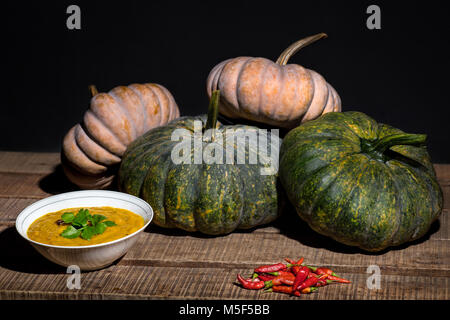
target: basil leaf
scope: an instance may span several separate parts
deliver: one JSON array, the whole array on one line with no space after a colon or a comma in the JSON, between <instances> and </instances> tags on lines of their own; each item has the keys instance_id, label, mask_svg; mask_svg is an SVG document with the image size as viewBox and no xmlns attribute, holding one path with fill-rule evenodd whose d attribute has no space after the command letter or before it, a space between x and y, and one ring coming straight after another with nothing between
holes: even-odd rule
<instances>
[{"instance_id":1,"label":"basil leaf","mask_svg":"<svg viewBox=\"0 0 450 320\"><path fill-rule=\"evenodd\" d=\"M81 231L79 230L78 230L72 226L68 226L61 234L61 236L70 239L76 238L80 235Z\"/></svg>"},{"instance_id":2,"label":"basil leaf","mask_svg":"<svg viewBox=\"0 0 450 320\"><path fill-rule=\"evenodd\" d=\"M90 240L95 234L95 228L91 226L86 226L81 233L81 237L86 240Z\"/></svg>"},{"instance_id":3,"label":"basil leaf","mask_svg":"<svg viewBox=\"0 0 450 320\"><path fill-rule=\"evenodd\" d=\"M91 221L92 220L92 216L89 211L88 209L82 209L84 210L84 214L87 220L87 221Z\"/></svg>"},{"instance_id":4,"label":"basil leaf","mask_svg":"<svg viewBox=\"0 0 450 320\"><path fill-rule=\"evenodd\" d=\"M75 216L73 212L66 212L62 214L61 219L65 223L71 223L73 220Z\"/></svg>"},{"instance_id":5,"label":"basil leaf","mask_svg":"<svg viewBox=\"0 0 450 320\"><path fill-rule=\"evenodd\" d=\"M107 221L103 222L107 227L116 226L115 222L111 221Z\"/></svg>"},{"instance_id":6,"label":"basil leaf","mask_svg":"<svg viewBox=\"0 0 450 320\"><path fill-rule=\"evenodd\" d=\"M89 217L90 217L89 211L84 209L80 209L73 220L72 223L74 226L85 227L87 226Z\"/></svg>"},{"instance_id":7,"label":"basil leaf","mask_svg":"<svg viewBox=\"0 0 450 320\"><path fill-rule=\"evenodd\" d=\"M77 214L70 212L63 213L60 221L70 224L61 234L63 237L72 239L81 236L84 240L89 240L95 235L104 233L107 227L116 226L116 224L112 221L103 221L107 219L105 215L97 214L91 215L88 209L83 208L79 210Z\"/></svg>"},{"instance_id":8,"label":"basil leaf","mask_svg":"<svg viewBox=\"0 0 450 320\"><path fill-rule=\"evenodd\" d=\"M98 214L94 214L92 217L91 222L93 226L97 225L100 222L106 219L107 219L107 217L103 215Z\"/></svg>"},{"instance_id":9,"label":"basil leaf","mask_svg":"<svg viewBox=\"0 0 450 320\"><path fill-rule=\"evenodd\" d=\"M95 230L96 234L101 234L106 230L107 226L104 222L100 222L95 226Z\"/></svg>"}]
</instances>

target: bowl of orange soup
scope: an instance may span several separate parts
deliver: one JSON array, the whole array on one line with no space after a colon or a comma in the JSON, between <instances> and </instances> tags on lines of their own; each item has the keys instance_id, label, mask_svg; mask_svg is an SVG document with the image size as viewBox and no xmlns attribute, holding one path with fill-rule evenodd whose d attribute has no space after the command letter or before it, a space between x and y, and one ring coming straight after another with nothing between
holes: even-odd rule
<instances>
[{"instance_id":1,"label":"bowl of orange soup","mask_svg":"<svg viewBox=\"0 0 450 320\"><path fill-rule=\"evenodd\" d=\"M30 242L33 247L46 258L55 263L66 267L74 265L83 270L96 270L108 266L127 253L130 248L135 244L140 234L149 224L153 218L153 211L150 205L142 199L125 193L101 190L90 190L64 193L46 198L36 202L24 209L18 216L16 220L16 228L20 235Z\"/></svg>"}]
</instances>

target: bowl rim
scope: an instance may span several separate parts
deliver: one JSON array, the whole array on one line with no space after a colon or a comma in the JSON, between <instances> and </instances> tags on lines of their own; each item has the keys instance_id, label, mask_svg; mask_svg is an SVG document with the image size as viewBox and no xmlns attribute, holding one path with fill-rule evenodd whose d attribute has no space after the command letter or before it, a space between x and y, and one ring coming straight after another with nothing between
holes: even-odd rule
<instances>
[{"instance_id":1,"label":"bowl rim","mask_svg":"<svg viewBox=\"0 0 450 320\"><path fill-rule=\"evenodd\" d=\"M144 200L138 197L126 193L109 190L81 190L75 191L67 192L47 197L39 200L33 203L22 210L16 218L15 224L16 230L19 234L22 237L28 241L37 245L51 248L64 249L85 249L96 248L114 244L128 239L143 231L152 221L154 216L153 208ZM132 202L136 204L136 202L148 208L149 209L150 217L148 221L138 230L124 237L107 242L98 244L78 246L66 246L46 244L31 239L25 234L20 230L18 222L20 217L25 215L30 211L36 210L39 205L52 199L56 201L44 204L46 205L70 199L71 195L84 195L88 196L93 193L108 195L120 200ZM90 197L95 197L95 195L91 195ZM70 197L66 199L67 195ZM119 194L121 198L118 198ZM41 217L47 213L40 216Z\"/></svg>"}]
</instances>

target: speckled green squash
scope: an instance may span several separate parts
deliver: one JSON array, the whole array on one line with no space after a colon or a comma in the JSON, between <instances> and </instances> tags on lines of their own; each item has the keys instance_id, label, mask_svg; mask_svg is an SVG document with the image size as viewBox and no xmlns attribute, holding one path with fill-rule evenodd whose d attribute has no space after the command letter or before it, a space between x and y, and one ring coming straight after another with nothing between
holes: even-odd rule
<instances>
[{"instance_id":1,"label":"speckled green squash","mask_svg":"<svg viewBox=\"0 0 450 320\"><path fill-rule=\"evenodd\" d=\"M206 234L217 235L226 234L238 229L246 229L271 222L279 215L281 203L277 170L279 150L281 139L255 127L238 125L226 126L217 122L218 91L211 99L209 118L205 115L196 117L181 117L164 126L152 129L132 143L124 154L119 172L119 190L144 198L154 209L154 223L162 227L179 228L188 231L199 231ZM237 152L238 145L236 137L242 132L237 129L253 129L256 135L248 139L241 153ZM222 153L223 160L212 163L201 156L197 159L194 155L200 144L204 152L199 155ZM179 150L182 138L172 140L172 135L176 129L181 137L186 137L186 145L191 147L187 154ZM275 156L276 164L273 174L261 175L261 169L271 167L269 158L273 152ZM204 141L195 140L194 133L195 120L203 130ZM267 148L262 151L255 147L256 139L267 138ZM173 153L186 157L190 163L174 163ZM215 127L213 140L206 129ZM257 154L257 163L250 164L250 160Z\"/></svg>"},{"instance_id":2,"label":"speckled green squash","mask_svg":"<svg viewBox=\"0 0 450 320\"><path fill-rule=\"evenodd\" d=\"M312 229L345 244L359 247L369 251L376 251L417 239L423 236L442 211L443 201L442 192L436 180L434 169L424 144L426 139L426 135L407 134L400 130L384 124L380 124L361 112L345 112L343 113L328 113L313 121L304 124L290 131L283 140L280 152L280 178L287 195L300 217L308 223Z\"/></svg>"}]
</instances>

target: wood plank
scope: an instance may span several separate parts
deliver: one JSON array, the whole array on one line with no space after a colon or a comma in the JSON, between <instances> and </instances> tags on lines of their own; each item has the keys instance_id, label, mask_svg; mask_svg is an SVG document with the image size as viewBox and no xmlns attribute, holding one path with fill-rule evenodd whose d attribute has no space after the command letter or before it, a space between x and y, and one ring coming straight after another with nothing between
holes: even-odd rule
<instances>
[{"instance_id":1,"label":"wood plank","mask_svg":"<svg viewBox=\"0 0 450 320\"><path fill-rule=\"evenodd\" d=\"M50 174L43 175L41 174L15 173L0 173L0 198L26 198L41 199L55 194L77 190L80 190L67 179L62 172L62 168L58 167L58 170Z\"/></svg>"},{"instance_id":2,"label":"wood plank","mask_svg":"<svg viewBox=\"0 0 450 320\"><path fill-rule=\"evenodd\" d=\"M267 262L265 250L273 250L275 245L285 248L282 253L295 257L301 254L311 256L320 249L324 251L323 256L331 256L334 265L345 265L349 263L335 259L345 260L342 256L354 258L358 256L365 256L364 263L374 263L382 257L383 264L414 266L422 268L431 262L434 267L444 266L450 268L449 241L449 229L450 225L449 210L444 210L439 222L434 224L428 235L410 245L402 246L402 250L390 250L380 255L368 255L357 249L341 245L315 233L295 216L285 218L271 226L256 229L251 232L236 232L223 237L210 237L199 234L191 234L178 230L163 229L156 226L150 226L139 240L134 250L129 253L124 260L130 260L147 264L157 261L181 261L181 263L191 260L201 263L212 261L219 263L231 262L236 263L243 263L247 260L249 264ZM21 210L35 201L35 199L0 199L0 223L10 226L14 226L16 216ZM330 263L320 259L316 264ZM422 256L420 260L416 260L417 256ZM215 248L223 248L223 250L215 250ZM341 252L335 258L336 252ZM404 257L399 260L399 254ZM277 259L285 258L280 255ZM189 247L189 251L182 249ZM261 252L261 247L266 248ZM242 243L248 244L242 247Z\"/></svg>"},{"instance_id":3,"label":"wood plank","mask_svg":"<svg viewBox=\"0 0 450 320\"><path fill-rule=\"evenodd\" d=\"M313 300L322 299L340 300L345 299L449 299L449 289L450 282L448 277L382 275L380 289L368 290L366 282L369 274L342 274L353 282L350 284L334 284L321 288L315 294L303 295L299 298L277 293L265 293L261 290L246 290L237 285L235 278L237 273L245 274L248 270L241 269L189 268L126 266L115 265L103 270L81 274L81 289L68 289L66 284L68 276L63 270L53 274L26 275L8 270L2 270L2 277L0 281L0 299L168 299L209 299L226 300L230 299L283 300L309 299Z\"/></svg>"},{"instance_id":4,"label":"wood plank","mask_svg":"<svg viewBox=\"0 0 450 320\"><path fill-rule=\"evenodd\" d=\"M81 290L69 290L66 285L68 277L64 269L49 262L41 256L11 228L0 226L0 248L4 256L0 263L0 299L162 299L166 298L183 299L298 299L280 294L265 294L260 291L244 290L235 284L235 277L238 272L249 276L253 266L238 266L233 263L218 265L210 263L184 263L179 259L173 262L182 262L177 265L129 265L122 263L124 259L105 269L81 274ZM330 285L311 295L305 295L300 299L449 299L449 278L440 274L433 276L428 272L422 271L418 274L408 274L398 268L392 275L382 267L381 290L368 290L366 283L368 275L363 269L340 274L352 281L352 285Z\"/></svg>"},{"instance_id":5,"label":"wood plank","mask_svg":"<svg viewBox=\"0 0 450 320\"><path fill-rule=\"evenodd\" d=\"M53 172L55 167L60 164L60 160L59 153L46 153L24 152L14 152L2 151L0 154L0 172L11 173L21 173L44 174L48 174Z\"/></svg>"},{"instance_id":6,"label":"wood plank","mask_svg":"<svg viewBox=\"0 0 450 320\"><path fill-rule=\"evenodd\" d=\"M0 225L3 224L10 225L14 225L16 219L19 213L28 206L39 200L31 198L0 198Z\"/></svg>"},{"instance_id":7,"label":"wood plank","mask_svg":"<svg viewBox=\"0 0 450 320\"><path fill-rule=\"evenodd\" d=\"M313 238L310 243L303 243L297 239L281 234L255 232L250 234L238 233L219 238L203 239L192 236L180 237L174 237L151 233L144 233L134 248L120 261L121 265L161 266L166 265L176 267L188 266L192 267L205 266L218 268L237 267L246 267L250 270L258 265L267 264L282 261L284 257L298 258L303 255L308 264L332 267L337 273L366 272L368 265L378 265L385 274L393 274L405 273L413 275L419 275L425 271L430 275L450 276L450 269L449 240L435 240L429 239L418 244L413 244L401 249L393 249L381 254L370 254L351 248L342 246L327 239L321 239L317 241Z\"/></svg>"},{"instance_id":8,"label":"wood plank","mask_svg":"<svg viewBox=\"0 0 450 320\"><path fill-rule=\"evenodd\" d=\"M313 233L305 238L288 233L280 233L266 232L259 230L251 232L240 232L221 237L210 237L172 232L161 233L156 227L152 226L142 234L136 244L118 264L124 266L163 267L185 267L194 268L203 267L223 269L232 268L246 268L251 271L257 265L273 263L277 261L282 261L284 257L296 258L303 256L308 264L315 265L329 266L339 273L364 273L370 265L379 265L383 273L394 275L398 274L419 275L425 273L429 275L450 277L450 240L423 239L415 243L376 254L371 254L351 247L347 247ZM14 252L6 250L2 253L11 266L25 264L29 259L30 252L26 248L29 244L17 234L13 225L4 225L4 230L0 235L0 240L4 238L3 243L13 248Z\"/></svg>"},{"instance_id":9,"label":"wood plank","mask_svg":"<svg viewBox=\"0 0 450 320\"><path fill-rule=\"evenodd\" d=\"M163 266L181 267L186 266L195 267L199 265L218 268L237 267L245 267L252 268L260 264L271 263L282 260L286 256L295 258L303 255L308 263L315 265L326 265L334 268L338 272L364 272L369 265L374 264L380 265L384 272L395 274L401 269L407 270L411 274L420 274L426 268L430 274L450 276L450 241L448 232L450 219L449 211L445 210L439 223L435 224L427 236L412 243L377 254L370 254L355 248L345 246L317 234L309 228L295 216L285 217L271 226L256 229L249 232L236 232L223 237L211 237L195 233L191 234L178 230L163 229L152 225L142 234L134 248L119 262L124 265ZM0 199L0 212L2 224L13 229L16 215L20 210L35 200L31 199ZM21 239L23 245L25 241Z\"/></svg>"},{"instance_id":10,"label":"wood plank","mask_svg":"<svg viewBox=\"0 0 450 320\"><path fill-rule=\"evenodd\" d=\"M444 209L450 209L450 185L446 186L441 186L442 188L444 201L443 206Z\"/></svg>"},{"instance_id":11,"label":"wood plank","mask_svg":"<svg viewBox=\"0 0 450 320\"><path fill-rule=\"evenodd\" d=\"M438 176L438 181L443 185L450 185L450 164L434 164L434 169L435 167L437 178Z\"/></svg>"},{"instance_id":12,"label":"wood plank","mask_svg":"<svg viewBox=\"0 0 450 320\"><path fill-rule=\"evenodd\" d=\"M57 193L76 190L65 178L59 165L59 154L0 153L0 249L2 253L0 264L0 299L43 299L163 299L168 297L178 299L297 299L280 294L264 294L243 289L233 284L237 272L249 274L256 265L280 261L286 256L295 257L304 256L307 262L313 265L327 265L354 282L351 286L331 286L321 289L319 293L302 297L302 299L449 299L450 259L449 229L450 225L450 165L436 164L435 168L444 193L444 210L439 223L435 223L427 236L412 243L376 254L371 254L339 244L312 231L293 213L287 213L272 225L245 232L238 232L222 237L210 237L198 234L191 234L178 230L166 230L152 225L143 233L135 247L122 259L112 266L103 270L82 274L82 290L69 291L64 284L68 276L64 269L49 262L42 257L14 230L14 219L21 210L38 199ZM367 278L366 269L371 263L380 266L382 274L382 290L368 290L365 283Z\"/></svg>"},{"instance_id":13,"label":"wood plank","mask_svg":"<svg viewBox=\"0 0 450 320\"><path fill-rule=\"evenodd\" d=\"M0 197L20 197L40 199L48 196L52 194L43 191L39 186L43 176L39 174L9 173L0 173Z\"/></svg>"},{"instance_id":14,"label":"wood plank","mask_svg":"<svg viewBox=\"0 0 450 320\"><path fill-rule=\"evenodd\" d=\"M432 226L433 229L430 232L430 239L437 240L450 240L450 209L443 209L442 213L438 219L439 221L434 223ZM437 230L434 233L433 230Z\"/></svg>"},{"instance_id":15,"label":"wood plank","mask_svg":"<svg viewBox=\"0 0 450 320\"><path fill-rule=\"evenodd\" d=\"M0 152L0 197L31 198L38 199L64 192L79 190L79 188L71 183L64 175L60 162L59 153L43 153L21 152Z\"/></svg>"}]
</instances>

